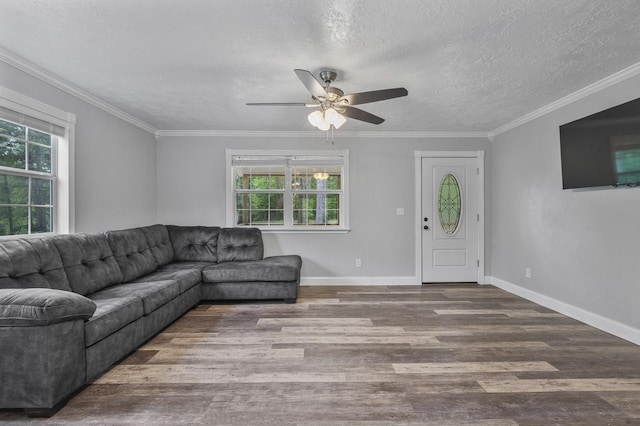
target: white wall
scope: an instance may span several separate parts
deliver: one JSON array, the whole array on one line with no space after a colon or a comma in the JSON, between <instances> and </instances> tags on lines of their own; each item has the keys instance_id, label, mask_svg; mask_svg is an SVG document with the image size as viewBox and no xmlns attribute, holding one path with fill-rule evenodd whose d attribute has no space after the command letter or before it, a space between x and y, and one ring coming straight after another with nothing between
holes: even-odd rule
<instances>
[{"instance_id":1,"label":"white wall","mask_svg":"<svg viewBox=\"0 0 640 426\"><path fill-rule=\"evenodd\" d=\"M158 143L158 222L168 224L191 225L195 224L225 226L225 149L298 149L302 150L345 149L350 150L350 218L351 232L344 234L299 234L265 233L266 255L289 254L296 253L303 257L302 277L318 282L335 283L346 277L371 277L396 283L415 279L415 227L421 224L415 220L414 155L415 150L482 150L489 151L489 141L483 138L371 139L341 137L339 130L335 135L335 145L329 145L321 138L232 137L160 137ZM396 216L397 207L405 208L405 216ZM355 258L362 258L362 268L355 268Z\"/></svg>"},{"instance_id":2,"label":"white wall","mask_svg":"<svg viewBox=\"0 0 640 426\"><path fill-rule=\"evenodd\" d=\"M539 295L552 305L566 308L577 317L638 341L640 337L640 203L640 189L616 189L581 191L562 190L559 136L560 125L636 98L640 97L640 77L635 77L587 97L496 137L492 145L493 167L491 181L492 191L492 275L502 282ZM531 267L532 278L525 278L525 267Z\"/></svg>"},{"instance_id":3,"label":"white wall","mask_svg":"<svg viewBox=\"0 0 640 426\"><path fill-rule=\"evenodd\" d=\"M0 61L0 85L32 98L76 115L75 162L75 227L77 232L92 232L110 229L118 229L151 224L156 221L156 141L153 135L81 100L59 89L5 63Z\"/></svg>"}]
</instances>

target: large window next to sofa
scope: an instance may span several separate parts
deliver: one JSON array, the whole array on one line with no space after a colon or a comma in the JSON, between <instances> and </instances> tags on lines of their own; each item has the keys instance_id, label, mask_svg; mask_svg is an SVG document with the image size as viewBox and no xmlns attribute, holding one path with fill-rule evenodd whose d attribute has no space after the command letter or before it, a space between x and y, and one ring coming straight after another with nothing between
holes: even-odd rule
<instances>
[{"instance_id":1,"label":"large window next to sofa","mask_svg":"<svg viewBox=\"0 0 640 426\"><path fill-rule=\"evenodd\" d=\"M72 214L72 158L75 123L75 116L29 98L0 86L0 237L7 236L53 233L67 233L73 231Z\"/></svg>"},{"instance_id":2,"label":"large window next to sofa","mask_svg":"<svg viewBox=\"0 0 640 426\"><path fill-rule=\"evenodd\" d=\"M57 137L49 133L44 133L32 128L8 121L0 119L0 235L11 235L53 232L53 195L55 184L54 158L53 153L56 148Z\"/></svg>"},{"instance_id":3,"label":"large window next to sofa","mask_svg":"<svg viewBox=\"0 0 640 426\"><path fill-rule=\"evenodd\" d=\"M264 230L313 231L344 231L348 229L348 151L317 151L289 152L249 151L227 150L227 225L259 227Z\"/></svg>"}]
</instances>

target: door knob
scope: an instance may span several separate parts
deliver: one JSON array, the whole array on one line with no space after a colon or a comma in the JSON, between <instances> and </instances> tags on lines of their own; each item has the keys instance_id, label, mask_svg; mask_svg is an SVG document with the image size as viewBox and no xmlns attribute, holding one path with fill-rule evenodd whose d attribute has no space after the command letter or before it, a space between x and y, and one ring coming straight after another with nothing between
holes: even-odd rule
<instances>
[{"instance_id":1,"label":"door knob","mask_svg":"<svg viewBox=\"0 0 640 426\"><path fill-rule=\"evenodd\" d=\"M424 221L427 222L428 220L427 216L426 218L425 216Z\"/></svg>"},{"instance_id":2,"label":"door knob","mask_svg":"<svg viewBox=\"0 0 640 426\"><path fill-rule=\"evenodd\" d=\"M429 230L429 226L428 225L424 225L424 229L427 230Z\"/></svg>"}]
</instances>

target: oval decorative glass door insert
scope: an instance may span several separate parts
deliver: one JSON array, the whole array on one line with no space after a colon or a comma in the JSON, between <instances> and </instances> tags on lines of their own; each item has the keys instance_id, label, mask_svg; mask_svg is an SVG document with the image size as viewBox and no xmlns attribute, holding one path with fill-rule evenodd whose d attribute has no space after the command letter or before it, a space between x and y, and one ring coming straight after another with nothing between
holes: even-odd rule
<instances>
[{"instance_id":1,"label":"oval decorative glass door insert","mask_svg":"<svg viewBox=\"0 0 640 426\"><path fill-rule=\"evenodd\" d=\"M446 234L453 235L457 230L460 224L461 211L462 207L461 190L458 181L454 175L450 173L443 177L439 188L438 197L438 206L439 220L442 228Z\"/></svg>"}]
</instances>

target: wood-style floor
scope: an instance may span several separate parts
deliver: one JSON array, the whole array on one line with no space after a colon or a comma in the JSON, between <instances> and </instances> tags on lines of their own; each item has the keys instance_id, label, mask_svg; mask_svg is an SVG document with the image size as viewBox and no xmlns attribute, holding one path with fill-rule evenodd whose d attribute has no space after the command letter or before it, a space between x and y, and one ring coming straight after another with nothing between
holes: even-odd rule
<instances>
[{"instance_id":1,"label":"wood-style floor","mask_svg":"<svg viewBox=\"0 0 640 426\"><path fill-rule=\"evenodd\" d=\"M463 285L427 285L419 287L302 287L298 304L269 303L201 304L82 391L51 419L39 420L28 419L20 412L0 410L0 423L89 424L336 425L621 425L640 424L640 347L610 335L491 286Z\"/></svg>"}]
</instances>

